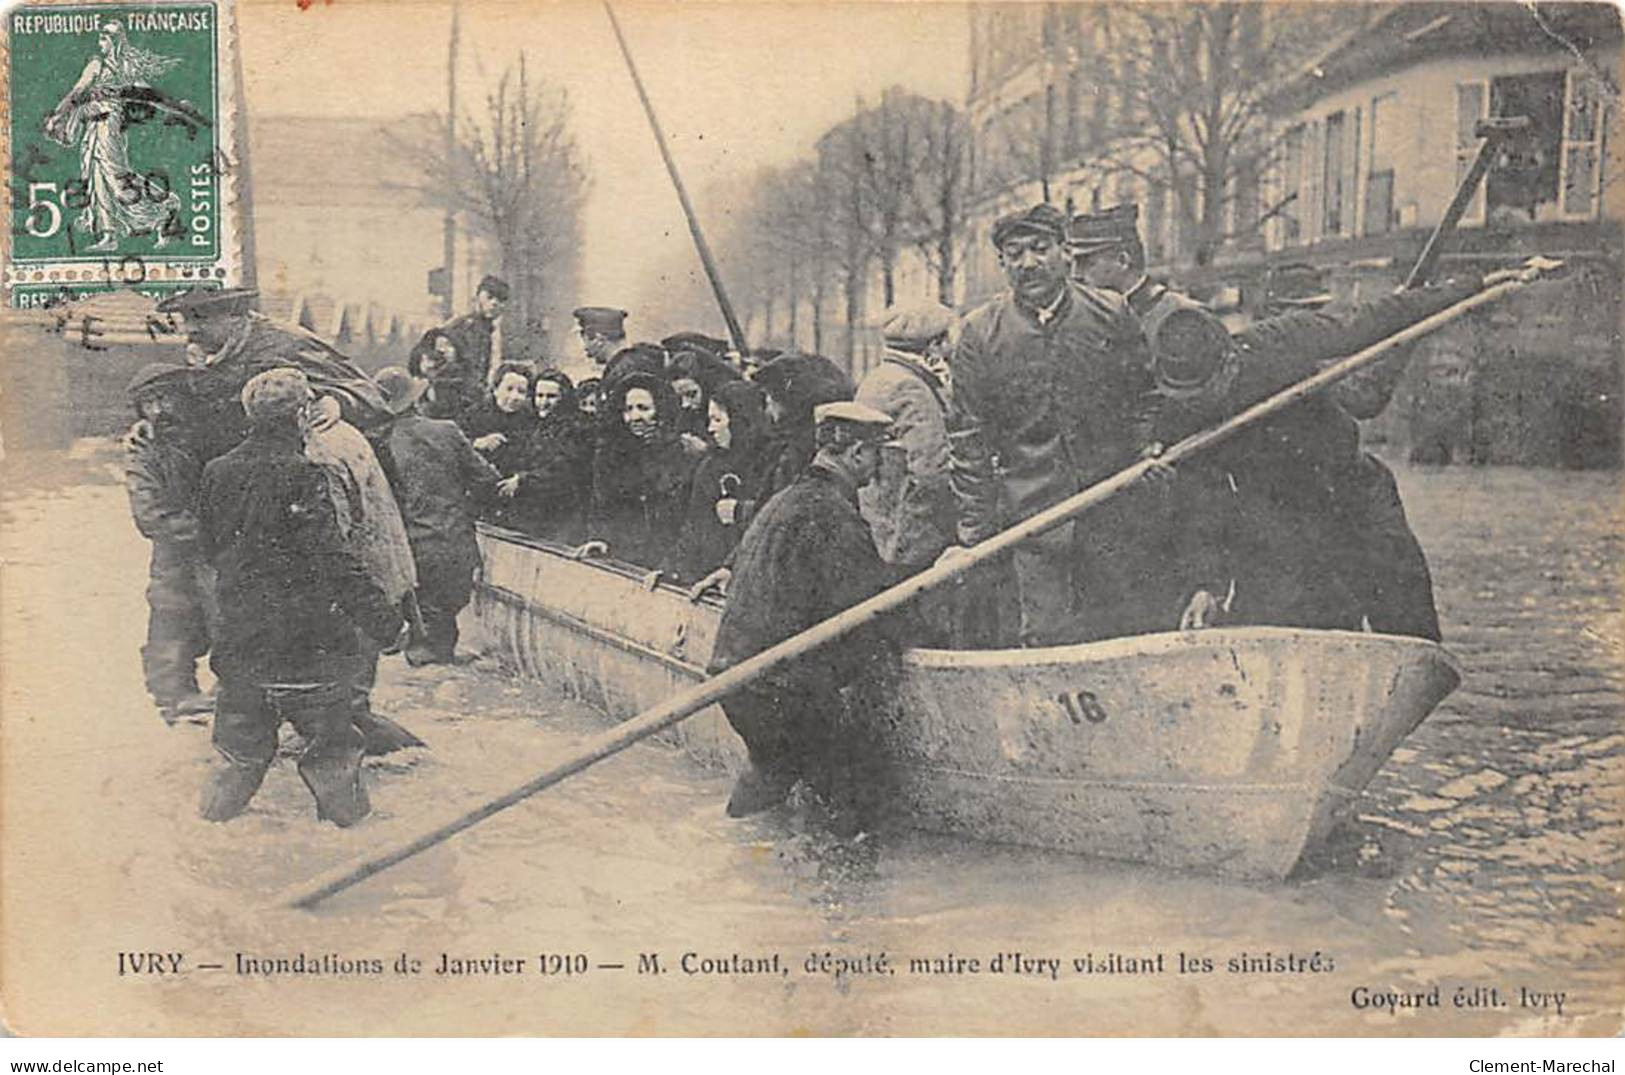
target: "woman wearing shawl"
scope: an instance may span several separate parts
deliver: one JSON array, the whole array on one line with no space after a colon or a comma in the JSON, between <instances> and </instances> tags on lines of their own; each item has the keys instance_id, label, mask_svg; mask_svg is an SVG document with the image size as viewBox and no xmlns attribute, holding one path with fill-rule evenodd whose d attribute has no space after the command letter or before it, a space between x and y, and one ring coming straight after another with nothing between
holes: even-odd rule
<instances>
[{"instance_id":1,"label":"woman wearing shawl","mask_svg":"<svg viewBox=\"0 0 1625 1075\"><path fill-rule=\"evenodd\" d=\"M692 481L681 537L666 565L664 572L689 585L718 568L735 548L744 529L744 521L754 514L767 468L774 460L767 450L770 443L762 389L749 382L738 380L721 385L708 402L710 449L699 464Z\"/></svg>"},{"instance_id":2,"label":"woman wearing shawl","mask_svg":"<svg viewBox=\"0 0 1625 1075\"><path fill-rule=\"evenodd\" d=\"M502 494L502 488L524 469L529 458L538 420L532 404L532 373L527 366L505 362L497 369L492 394L464 415L460 423L473 446L493 465L503 478L487 517L500 525L518 528L523 522L520 512L516 509L512 493Z\"/></svg>"},{"instance_id":3,"label":"woman wearing shawl","mask_svg":"<svg viewBox=\"0 0 1625 1075\"><path fill-rule=\"evenodd\" d=\"M578 409L575 388L570 378L558 369L546 369L535 377L533 399L537 419L521 469L498 485L498 495L511 498L515 513L526 533L573 546L583 541L585 512L591 491L593 446L591 425Z\"/></svg>"},{"instance_id":4,"label":"woman wearing shawl","mask_svg":"<svg viewBox=\"0 0 1625 1075\"><path fill-rule=\"evenodd\" d=\"M588 517L588 541L577 550L579 556L606 555L650 569L663 564L680 536L692 462L685 456L675 431L678 403L664 376L637 371L616 380L606 395L600 421L602 436L594 459L592 499Z\"/></svg>"},{"instance_id":5,"label":"woman wearing shawl","mask_svg":"<svg viewBox=\"0 0 1625 1075\"><path fill-rule=\"evenodd\" d=\"M680 405L679 431L686 451L694 458L702 457L709 449L708 429L710 420L708 402L723 385L740 379L738 374L723 361L705 352L696 350L678 350L673 356L666 372Z\"/></svg>"}]
</instances>

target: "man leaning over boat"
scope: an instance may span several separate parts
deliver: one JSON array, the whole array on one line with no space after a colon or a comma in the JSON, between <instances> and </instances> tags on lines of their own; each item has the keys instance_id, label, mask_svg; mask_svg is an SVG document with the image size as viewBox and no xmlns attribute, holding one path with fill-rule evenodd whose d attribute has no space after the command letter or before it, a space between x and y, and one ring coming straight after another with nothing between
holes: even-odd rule
<instances>
[{"instance_id":1,"label":"man leaning over boat","mask_svg":"<svg viewBox=\"0 0 1625 1075\"><path fill-rule=\"evenodd\" d=\"M1439 640L1440 634L1426 559L1406 519L1391 472L1360 446L1358 420L1372 417L1387 404L1409 353L1401 347L1394 357L1233 437L1210 454L1179 466L1183 477L1209 492L1228 486L1231 496L1209 496L1181 505L1176 515L1187 545L1202 545L1227 564L1228 590L1219 593L1195 578L1184 622L1191 627L1213 622L1374 631ZM1532 280L1554 264L1537 258L1520 267L1392 294L1334 315L1316 302L1279 307L1282 311L1233 335L1206 308L1188 300L1165 304L1144 322L1160 396L1158 436L1170 443L1211 426L1334 362L1371 346L1487 287L1512 279Z\"/></svg>"},{"instance_id":2,"label":"man leaning over boat","mask_svg":"<svg viewBox=\"0 0 1625 1075\"><path fill-rule=\"evenodd\" d=\"M718 627L709 672L714 675L882 591L895 574L882 560L858 506L858 491L875 478L891 424L889 416L859 403L838 401L816 408L816 455L800 477L763 506L738 546L727 604ZM879 799L881 775L869 769L878 752L865 748L868 722L861 711L866 690L889 664L897 621L872 623L766 675L722 701L723 711L748 748L749 764L734 786L726 811L741 818L781 803L801 779L835 808L835 831L865 828Z\"/></svg>"}]
</instances>

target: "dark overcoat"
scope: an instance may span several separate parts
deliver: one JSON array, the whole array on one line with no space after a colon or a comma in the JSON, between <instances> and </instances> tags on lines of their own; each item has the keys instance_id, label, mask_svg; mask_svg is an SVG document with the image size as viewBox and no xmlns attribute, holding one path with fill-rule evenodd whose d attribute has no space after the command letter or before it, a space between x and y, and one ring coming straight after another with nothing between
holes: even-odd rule
<instances>
[{"instance_id":1,"label":"dark overcoat","mask_svg":"<svg viewBox=\"0 0 1625 1075\"><path fill-rule=\"evenodd\" d=\"M397 494L412 553L421 576L440 570L472 569L480 560L473 526L478 504L487 499L501 474L475 450L455 422L406 414L392 422L387 438L398 476Z\"/></svg>"},{"instance_id":2,"label":"dark overcoat","mask_svg":"<svg viewBox=\"0 0 1625 1075\"><path fill-rule=\"evenodd\" d=\"M360 560L343 546L324 470L304 457L297 432L275 433L256 430L240 445L205 466L199 503L200 550L217 570L221 625L211 653L211 664L217 675L259 682L300 682L321 676L318 670L331 659L356 654L356 626L383 644L393 639L402 622L400 614L370 577Z\"/></svg>"},{"instance_id":3,"label":"dark overcoat","mask_svg":"<svg viewBox=\"0 0 1625 1075\"><path fill-rule=\"evenodd\" d=\"M872 535L857 506L856 492L816 461L798 481L772 498L757 515L737 547L726 607L717 631L710 671L717 673L883 590L893 577L875 549ZM858 630L765 677L764 682L789 691L832 691L853 682L873 661L888 654L888 625L876 624Z\"/></svg>"}]
</instances>

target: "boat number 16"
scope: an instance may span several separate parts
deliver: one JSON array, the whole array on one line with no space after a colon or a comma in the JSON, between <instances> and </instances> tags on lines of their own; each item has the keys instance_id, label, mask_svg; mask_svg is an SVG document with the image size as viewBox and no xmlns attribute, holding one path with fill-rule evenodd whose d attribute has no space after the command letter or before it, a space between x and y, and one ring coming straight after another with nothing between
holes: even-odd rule
<instances>
[{"instance_id":1,"label":"boat number 16","mask_svg":"<svg viewBox=\"0 0 1625 1075\"><path fill-rule=\"evenodd\" d=\"M1108 718L1106 712L1093 692L1080 689L1071 691L1062 691L1055 696L1056 701L1070 720L1076 725L1080 725L1086 721L1090 723L1102 723Z\"/></svg>"}]
</instances>

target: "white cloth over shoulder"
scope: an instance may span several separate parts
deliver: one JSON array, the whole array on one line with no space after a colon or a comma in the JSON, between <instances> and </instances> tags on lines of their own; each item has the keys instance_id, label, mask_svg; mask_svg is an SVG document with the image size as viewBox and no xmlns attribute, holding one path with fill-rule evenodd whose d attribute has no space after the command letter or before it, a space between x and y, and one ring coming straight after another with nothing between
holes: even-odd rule
<instances>
[{"instance_id":1,"label":"white cloth over shoulder","mask_svg":"<svg viewBox=\"0 0 1625 1075\"><path fill-rule=\"evenodd\" d=\"M404 523L388 480L368 440L353 426L342 420L324 431L310 433L306 438L305 456L325 470L341 534L347 546L360 558L370 576L392 602L398 602L417 587L416 572Z\"/></svg>"}]
</instances>

